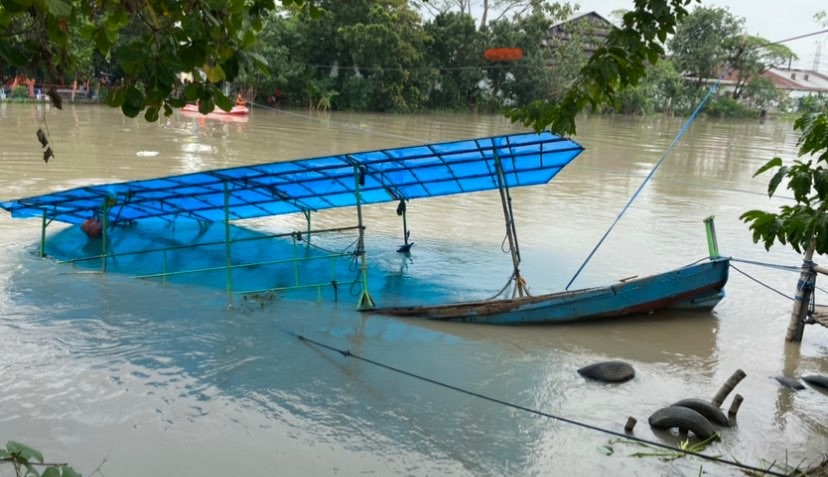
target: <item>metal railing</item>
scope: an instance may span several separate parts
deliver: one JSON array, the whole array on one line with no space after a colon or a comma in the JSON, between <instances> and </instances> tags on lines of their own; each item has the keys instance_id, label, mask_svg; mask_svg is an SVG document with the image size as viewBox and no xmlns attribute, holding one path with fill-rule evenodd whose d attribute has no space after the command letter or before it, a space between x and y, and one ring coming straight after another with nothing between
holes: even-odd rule
<instances>
[{"instance_id":1,"label":"metal railing","mask_svg":"<svg viewBox=\"0 0 828 477\"><path fill-rule=\"evenodd\" d=\"M350 286L360 281L359 276L344 282L339 282L337 276L337 261L344 258L354 258L358 252L335 252L323 250L323 254L299 257L299 249L311 245L309 241L312 235L358 230L360 226L350 226L306 231L303 239L303 232L294 232L271 234L227 240L185 244L115 253L107 253L61 261L60 263L74 264L96 260L101 260L102 264L123 257L160 253L160 272L142 274L131 277L138 279L160 279L165 285L170 278L219 271L228 271L226 286L229 294L253 294L269 292L278 293L311 289L317 289L317 299L321 301L323 288L332 287L337 294L340 285ZM169 269L169 252L216 246L231 246L238 243L270 240L292 237L293 257L243 263L235 263L197 268L173 270ZM255 267L291 265L293 278L291 285L264 286L249 290L233 290L231 270L247 269ZM330 263L328 280L317 280L310 283L303 283L300 273L303 265L326 260Z\"/></svg>"}]
</instances>

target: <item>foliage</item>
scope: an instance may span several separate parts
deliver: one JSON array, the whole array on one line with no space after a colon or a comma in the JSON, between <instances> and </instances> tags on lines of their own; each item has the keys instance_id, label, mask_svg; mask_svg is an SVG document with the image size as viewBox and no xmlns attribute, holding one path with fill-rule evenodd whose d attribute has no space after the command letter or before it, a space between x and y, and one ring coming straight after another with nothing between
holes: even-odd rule
<instances>
[{"instance_id":1,"label":"foliage","mask_svg":"<svg viewBox=\"0 0 828 477\"><path fill-rule=\"evenodd\" d=\"M730 62L740 44L740 36L744 20L735 18L726 8L712 8L698 7L678 25L674 37L670 40L669 45L672 55L671 59L680 73L696 78L696 86L701 88L703 79L719 76L721 66Z\"/></svg>"},{"instance_id":2,"label":"foliage","mask_svg":"<svg viewBox=\"0 0 828 477\"><path fill-rule=\"evenodd\" d=\"M638 84L618 93L620 103L619 112L626 114L648 114L659 112L689 114L698 102L694 97L687 98L689 92L692 96L694 91L686 88L684 80L674 67L671 62L663 61L653 65L648 65L646 74Z\"/></svg>"},{"instance_id":3,"label":"foliage","mask_svg":"<svg viewBox=\"0 0 828 477\"><path fill-rule=\"evenodd\" d=\"M13 441L8 441L5 448L0 448L0 463L11 463L15 470L15 475L19 477L23 476L28 477L82 477L73 468L66 464L61 464L45 463L42 453L24 444ZM42 472L38 472L38 467L45 467Z\"/></svg>"},{"instance_id":4,"label":"foliage","mask_svg":"<svg viewBox=\"0 0 828 477\"><path fill-rule=\"evenodd\" d=\"M11 93L11 97L14 98L28 98L29 94L28 93L28 88L23 85L19 85L12 88Z\"/></svg>"},{"instance_id":5,"label":"foliage","mask_svg":"<svg viewBox=\"0 0 828 477\"><path fill-rule=\"evenodd\" d=\"M749 108L731 96L718 96L711 99L706 105L704 109L705 114L709 116L716 117L745 118L757 117L758 111Z\"/></svg>"},{"instance_id":6,"label":"foliage","mask_svg":"<svg viewBox=\"0 0 828 477\"><path fill-rule=\"evenodd\" d=\"M688 14L686 6L694 0L637 0L633 11L627 12L623 17L623 25L609 33L606 41L580 70L578 80L571 85L560 101L536 100L523 108L510 110L505 113L514 123L518 121L537 130L549 128L559 133L567 135L576 133L575 115L589 105L594 109L606 103L618 107L618 91L637 85L645 74L647 64L655 64L664 53L664 44L668 36L676 32L676 27Z\"/></svg>"},{"instance_id":7,"label":"foliage","mask_svg":"<svg viewBox=\"0 0 828 477\"><path fill-rule=\"evenodd\" d=\"M794 129L800 132L799 144L799 157L808 156L808 160L796 160L790 165L784 165L781 158L775 157L757 171L755 176L771 170L776 170L768 185L769 198L773 196L783 181L787 181L786 187L793 192L796 205L782 205L778 213L774 213L757 210L751 210L741 215L740 219L747 223L752 231L754 243L761 241L767 250L777 241L782 244L790 244L798 253L813 246L818 254L828 253L828 170L828 113L804 115L795 122Z\"/></svg>"},{"instance_id":8,"label":"foliage","mask_svg":"<svg viewBox=\"0 0 828 477\"><path fill-rule=\"evenodd\" d=\"M731 64L737 75L737 81L733 97L739 99L751 81L760 79L760 75L771 67L787 64L791 60L798 58L787 46L772 43L761 37L743 35L738 41L737 54L731 60Z\"/></svg>"},{"instance_id":9,"label":"foliage","mask_svg":"<svg viewBox=\"0 0 828 477\"><path fill-rule=\"evenodd\" d=\"M810 95L799 98L798 111L805 114L812 113L825 112L828 108L828 98L821 98L815 95Z\"/></svg>"},{"instance_id":10,"label":"foliage","mask_svg":"<svg viewBox=\"0 0 828 477\"><path fill-rule=\"evenodd\" d=\"M744 98L753 106L762 109L775 104L780 104L785 96L775 86L772 80L761 76L752 78L747 84L744 89Z\"/></svg>"},{"instance_id":11,"label":"foliage","mask_svg":"<svg viewBox=\"0 0 828 477\"><path fill-rule=\"evenodd\" d=\"M219 82L234 80L242 70L267 69L263 58L250 50L262 26L262 17L276 7L271 0L245 0L182 2L175 0L151 0L144 2L125 2L110 0L71 2L67 0L20 1L4 2L0 13L0 55L4 71L9 65L33 76L43 74L58 82L62 72L86 71L91 59L86 50L76 47L78 37L91 43L105 58L117 58L124 73L120 82L107 98L108 105L121 108L125 115L133 118L143 111L147 120L154 121L162 110L168 115L187 100L200 100L200 111L212 111L215 105L229 111L234 104L220 91ZM318 15L318 8L309 0L282 0L285 7L304 8L311 14ZM184 99L173 94L182 84L177 74L191 74L191 82L183 87ZM130 32L129 41L121 41L121 32L124 28Z\"/></svg>"},{"instance_id":12,"label":"foliage","mask_svg":"<svg viewBox=\"0 0 828 477\"><path fill-rule=\"evenodd\" d=\"M480 92L479 83L485 78L483 51L484 34L476 29L474 20L470 15L454 12L448 12L436 16L424 26L425 32L428 36L425 46L425 57L429 65L436 70L449 65L450 69L444 70L431 92L428 107L436 109L465 109L478 103Z\"/></svg>"}]
</instances>

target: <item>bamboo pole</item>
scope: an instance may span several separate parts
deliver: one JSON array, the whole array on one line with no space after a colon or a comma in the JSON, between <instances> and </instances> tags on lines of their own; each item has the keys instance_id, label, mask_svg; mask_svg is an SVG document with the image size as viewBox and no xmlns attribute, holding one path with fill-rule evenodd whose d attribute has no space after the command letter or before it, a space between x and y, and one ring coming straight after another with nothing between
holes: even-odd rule
<instances>
[{"instance_id":1,"label":"bamboo pole","mask_svg":"<svg viewBox=\"0 0 828 477\"><path fill-rule=\"evenodd\" d=\"M801 342L809 304L815 285L815 277L813 257L815 245L812 243L805 253L796 292L794 304L790 318L786 336L787 341Z\"/></svg>"},{"instance_id":2,"label":"bamboo pole","mask_svg":"<svg viewBox=\"0 0 828 477\"><path fill-rule=\"evenodd\" d=\"M726 398L733 390L740 381L746 377L746 373L742 369L738 369L733 374L722 386L711 402L716 407L720 407Z\"/></svg>"}]
</instances>

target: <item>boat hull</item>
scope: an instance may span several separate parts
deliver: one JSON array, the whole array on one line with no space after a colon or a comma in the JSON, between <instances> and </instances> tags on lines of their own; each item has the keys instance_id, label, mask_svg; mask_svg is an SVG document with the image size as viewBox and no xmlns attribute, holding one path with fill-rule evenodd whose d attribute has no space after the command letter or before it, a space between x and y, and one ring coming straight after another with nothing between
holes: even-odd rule
<instances>
[{"instance_id":1,"label":"boat hull","mask_svg":"<svg viewBox=\"0 0 828 477\"><path fill-rule=\"evenodd\" d=\"M624 281L608 286L512 299L461 303L450 305L377 308L372 312L387 315L437 320L491 324L539 324L565 322L648 313L667 308L691 310L711 310L724 296L723 290L728 278L729 258L719 257L705 262L646 277Z\"/></svg>"}]
</instances>

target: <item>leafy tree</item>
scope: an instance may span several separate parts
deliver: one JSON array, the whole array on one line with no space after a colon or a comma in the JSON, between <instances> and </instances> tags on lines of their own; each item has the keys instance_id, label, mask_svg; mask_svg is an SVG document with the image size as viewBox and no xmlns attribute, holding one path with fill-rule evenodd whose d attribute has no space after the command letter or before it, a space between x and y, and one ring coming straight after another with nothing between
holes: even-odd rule
<instances>
[{"instance_id":1,"label":"leafy tree","mask_svg":"<svg viewBox=\"0 0 828 477\"><path fill-rule=\"evenodd\" d=\"M718 76L723 65L728 64L740 45L740 38L743 27L744 19L739 19L734 16L725 8L711 8L699 7L687 16L676 29L675 35L668 44L672 54L672 60L679 72L697 78L696 86L701 86L704 79Z\"/></svg>"},{"instance_id":2,"label":"leafy tree","mask_svg":"<svg viewBox=\"0 0 828 477\"><path fill-rule=\"evenodd\" d=\"M757 80L763 72L767 71L770 67L783 65L798 57L787 47L780 44L775 44L763 38L754 36L742 36L739 40L738 54L731 60L733 69L736 73L737 79L733 96L737 100L745 93L745 89L752 80ZM756 93L757 84L751 90Z\"/></svg>"},{"instance_id":3,"label":"leafy tree","mask_svg":"<svg viewBox=\"0 0 828 477\"><path fill-rule=\"evenodd\" d=\"M363 76L374 82L374 100L373 109L385 111L408 112L422 110L426 104L428 92L437 75L428 71L423 53L427 37L420 23L419 15L409 7L407 0L382 0L364 1L342 2L338 8L331 5L325 16L338 23L336 43L340 59L347 65L353 65L355 71L342 73L346 78L350 75ZM350 17L357 17L346 23L341 23L337 11L352 10Z\"/></svg>"},{"instance_id":4,"label":"leafy tree","mask_svg":"<svg viewBox=\"0 0 828 477\"><path fill-rule=\"evenodd\" d=\"M656 112L671 112L685 113L689 107L692 112L692 107L698 102L693 100L688 101L687 92L683 78L675 69L672 63L667 61L663 61L653 65L648 65L646 74L638 84L630 87L619 93L620 107L620 112L627 114L648 114Z\"/></svg>"},{"instance_id":5,"label":"leafy tree","mask_svg":"<svg viewBox=\"0 0 828 477\"><path fill-rule=\"evenodd\" d=\"M107 100L110 105L121 108L127 116L133 117L144 111L146 120L157 120L160 110L171 115L173 107L183 106L185 99L176 97L173 92L181 83L177 75L182 73L192 75L192 82L183 87L186 100L199 100L202 112L211 111L216 104L226 110L232 109L233 102L221 93L218 83L235 79L241 70L267 66L261 57L249 51L261 29L262 16L276 8L271 0L236 0L201 2L182 2L175 0L149 0L145 2L102 0L93 2L60 0L21 0L4 2L0 11L0 56L5 64L32 73L44 72L53 80L59 79L61 71L75 71L84 56L73 50L72 28L79 26L83 38L94 43L97 50L105 57L114 56L120 60L124 76ZM143 25L136 39L127 43L119 43L120 33L131 21ZM319 11L309 0L282 0L283 5L295 8L303 7L315 14Z\"/></svg>"},{"instance_id":6,"label":"leafy tree","mask_svg":"<svg viewBox=\"0 0 828 477\"><path fill-rule=\"evenodd\" d=\"M537 100L522 108L514 108L506 112L507 117L538 130L549 128L561 134L572 134L576 133L575 116L586 107L598 108L607 103L617 108L619 104L618 92L630 86L635 86L645 76L647 64L655 64L664 54L664 43L669 35L674 33L678 23L688 15L686 6L695 0L637 0L633 10L624 14L622 26L610 32L604 45L598 49L580 71L577 81L573 82L559 101Z\"/></svg>"},{"instance_id":7,"label":"leafy tree","mask_svg":"<svg viewBox=\"0 0 828 477\"><path fill-rule=\"evenodd\" d=\"M426 61L437 71L441 71L439 80L431 91L429 99L429 107L439 109L463 109L477 103L480 91L479 84L484 77L483 36L476 28L474 19L467 14L456 12L440 13L432 20L426 23L424 28L428 38L425 48Z\"/></svg>"},{"instance_id":8,"label":"leafy tree","mask_svg":"<svg viewBox=\"0 0 828 477\"><path fill-rule=\"evenodd\" d=\"M479 30L484 29L490 22L506 19L512 16L520 16L532 9L537 0L412 0L412 4L419 9L425 10L435 17L451 12L466 15L470 17L479 14Z\"/></svg>"},{"instance_id":9,"label":"leafy tree","mask_svg":"<svg viewBox=\"0 0 828 477\"><path fill-rule=\"evenodd\" d=\"M744 213L740 218L749 225L755 242L762 241L767 250L777 241L783 244L790 244L798 253L813 247L818 254L828 253L828 114L805 114L795 122L794 129L800 132L799 147L799 157L807 156L808 159L796 160L790 165L784 165L781 158L775 157L757 171L756 175L772 170L776 170L768 185L768 193L771 198L783 181L787 181L786 187L793 192L796 205L783 205L778 213L765 212L760 210L752 210Z\"/></svg>"}]
</instances>

